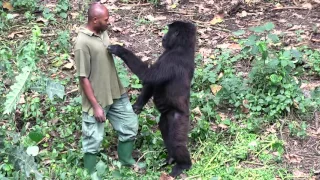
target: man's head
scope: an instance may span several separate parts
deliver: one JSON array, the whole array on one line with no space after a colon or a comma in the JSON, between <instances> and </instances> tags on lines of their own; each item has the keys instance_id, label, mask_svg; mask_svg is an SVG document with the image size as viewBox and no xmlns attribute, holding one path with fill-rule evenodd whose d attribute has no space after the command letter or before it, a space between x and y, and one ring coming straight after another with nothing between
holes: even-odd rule
<instances>
[{"instance_id":1,"label":"man's head","mask_svg":"<svg viewBox=\"0 0 320 180\"><path fill-rule=\"evenodd\" d=\"M98 3L95 3L91 4L88 10L88 25L95 30L95 31L100 33L101 32L105 31L107 28L108 21L109 17L109 13L107 9L103 4Z\"/></svg>"}]
</instances>

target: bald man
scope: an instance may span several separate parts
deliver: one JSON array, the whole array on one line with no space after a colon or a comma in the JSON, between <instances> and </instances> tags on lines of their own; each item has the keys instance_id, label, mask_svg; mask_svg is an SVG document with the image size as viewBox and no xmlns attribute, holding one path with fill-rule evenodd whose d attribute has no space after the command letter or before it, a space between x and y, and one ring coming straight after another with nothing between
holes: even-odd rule
<instances>
[{"instance_id":1,"label":"bald man","mask_svg":"<svg viewBox=\"0 0 320 180\"><path fill-rule=\"evenodd\" d=\"M118 145L117 149L118 153L119 161L124 165L130 166L135 164L132 154L135 139L138 129L138 121L137 116L134 112L126 92L118 76L112 55L108 53L106 47L110 44L108 35L106 31L108 23L109 15L107 8L103 5L99 3L93 3L88 10L88 20L87 24L81 27L77 37L74 50L77 72L80 83L79 90L82 96L82 143L84 155L84 167L88 170L90 174L94 173L97 161L97 157L104 135L105 120L108 119L118 134Z\"/></svg>"}]
</instances>

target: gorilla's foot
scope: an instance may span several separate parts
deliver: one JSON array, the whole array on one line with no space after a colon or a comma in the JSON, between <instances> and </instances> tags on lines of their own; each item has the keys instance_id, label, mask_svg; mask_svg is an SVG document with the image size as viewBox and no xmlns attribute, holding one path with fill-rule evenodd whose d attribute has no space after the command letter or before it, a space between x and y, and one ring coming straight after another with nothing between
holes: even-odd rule
<instances>
[{"instance_id":1,"label":"gorilla's foot","mask_svg":"<svg viewBox=\"0 0 320 180\"><path fill-rule=\"evenodd\" d=\"M175 163L174 157L173 159L171 156L168 156L164 162L163 161L164 165L161 166L164 167Z\"/></svg>"},{"instance_id":2,"label":"gorilla's foot","mask_svg":"<svg viewBox=\"0 0 320 180\"><path fill-rule=\"evenodd\" d=\"M176 177L180 175L184 170L188 170L190 169L192 165L190 164L176 164L172 169L171 173L169 175L175 178Z\"/></svg>"}]
</instances>

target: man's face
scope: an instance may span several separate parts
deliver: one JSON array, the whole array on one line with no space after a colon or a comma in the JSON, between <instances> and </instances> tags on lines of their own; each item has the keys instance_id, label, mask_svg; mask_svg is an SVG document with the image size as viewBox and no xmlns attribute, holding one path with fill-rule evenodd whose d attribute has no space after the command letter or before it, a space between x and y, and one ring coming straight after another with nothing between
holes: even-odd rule
<instances>
[{"instance_id":1,"label":"man's face","mask_svg":"<svg viewBox=\"0 0 320 180\"><path fill-rule=\"evenodd\" d=\"M108 26L108 22L109 16L108 12L104 12L106 13L101 14L101 16L96 18L95 21L96 26L98 30L102 32L106 30Z\"/></svg>"}]
</instances>

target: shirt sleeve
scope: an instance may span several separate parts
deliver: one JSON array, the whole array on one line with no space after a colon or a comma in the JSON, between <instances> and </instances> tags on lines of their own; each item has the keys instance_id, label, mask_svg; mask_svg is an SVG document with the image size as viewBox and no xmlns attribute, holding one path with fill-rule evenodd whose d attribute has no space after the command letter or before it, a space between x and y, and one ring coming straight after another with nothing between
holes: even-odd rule
<instances>
[{"instance_id":1,"label":"shirt sleeve","mask_svg":"<svg viewBox=\"0 0 320 180\"><path fill-rule=\"evenodd\" d=\"M84 77L89 77L91 71L90 54L85 51L81 50L82 49L79 49L75 50L75 60L77 72L77 76Z\"/></svg>"}]
</instances>

